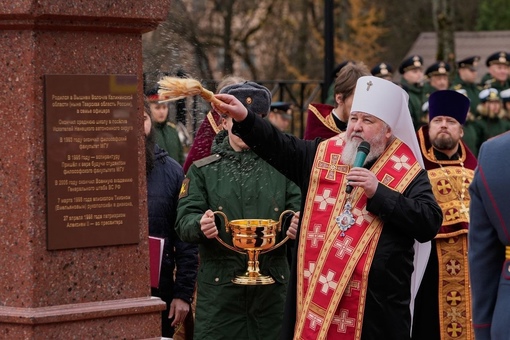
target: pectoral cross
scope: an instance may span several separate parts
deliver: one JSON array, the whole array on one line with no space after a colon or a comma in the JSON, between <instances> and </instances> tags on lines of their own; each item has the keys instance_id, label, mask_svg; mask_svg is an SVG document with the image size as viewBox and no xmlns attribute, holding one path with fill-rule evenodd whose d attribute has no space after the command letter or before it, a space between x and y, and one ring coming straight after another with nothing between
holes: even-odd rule
<instances>
[{"instance_id":1,"label":"pectoral cross","mask_svg":"<svg viewBox=\"0 0 510 340\"><path fill-rule=\"evenodd\" d=\"M372 81L368 81L367 84L367 90L368 92L370 88L373 84L373 82Z\"/></svg>"},{"instance_id":2,"label":"pectoral cross","mask_svg":"<svg viewBox=\"0 0 510 340\"><path fill-rule=\"evenodd\" d=\"M465 214L466 218L467 216L468 223L469 221L469 209L470 208L466 207L462 202L460 212L461 214Z\"/></svg>"}]
</instances>

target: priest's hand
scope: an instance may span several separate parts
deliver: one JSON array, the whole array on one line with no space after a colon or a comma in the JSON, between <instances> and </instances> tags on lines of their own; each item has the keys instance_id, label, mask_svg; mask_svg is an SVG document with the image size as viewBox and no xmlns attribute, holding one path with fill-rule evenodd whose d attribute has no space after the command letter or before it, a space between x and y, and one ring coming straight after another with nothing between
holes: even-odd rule
<instances>
[{"instance_id":1,"label":"priest's hand","mask_svg":"<svg viewBox=\"0 0 510 340\"><path fill-rule=\"evenodd\" d=\"M372 198L375 194L379 182L377 178L374 173L367 169L360 167L355 167L347 174L346 178L352 187L360 187L364 189L365 193L368 198Z\"/></svg>"},{"instance_id":2,"label":"priest's hand","mask_svg":"<svg viewBox=\"0 0 510 340\"><path fill-rule=\"evenodd\" d=\"M201 230L208 239L216 238L215 237L219 235L218 234L218 230L215 224L215 216L212 210L207 210L201 218L200 222Z\"/></svg>"},{"instance_id":3,"label":"priest's hand","mask_svg":"<svg viewBox=\"0 0 510 340\"><path fill-rule=\"evenodd\" d=\"M226 94L217 94L214 96L222 102L219 104L211 103L213 108L219 112L221 112L233 118L235 121L240 122L244 120L248 114L248 112L246 108L237 98L232 95Z\"/></svg>"}]
</instances>

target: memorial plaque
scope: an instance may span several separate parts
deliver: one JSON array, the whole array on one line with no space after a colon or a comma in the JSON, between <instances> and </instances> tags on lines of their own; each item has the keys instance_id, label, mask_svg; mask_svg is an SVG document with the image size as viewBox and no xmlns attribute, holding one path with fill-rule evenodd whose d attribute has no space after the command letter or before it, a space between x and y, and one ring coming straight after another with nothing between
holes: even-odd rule
<instances>
[{"instance_id":1,"label":"memorial plaque","mask_svg":"<svg viewBox=\"0 0 510 340\"><path fill-rule=\"evenodd\" d=\"M49 250L137 243L139 239L138 157L137 136L137 78L133 75L45 75L46 160L47 184L47 246Z\"/></svg>"}]
</instances>

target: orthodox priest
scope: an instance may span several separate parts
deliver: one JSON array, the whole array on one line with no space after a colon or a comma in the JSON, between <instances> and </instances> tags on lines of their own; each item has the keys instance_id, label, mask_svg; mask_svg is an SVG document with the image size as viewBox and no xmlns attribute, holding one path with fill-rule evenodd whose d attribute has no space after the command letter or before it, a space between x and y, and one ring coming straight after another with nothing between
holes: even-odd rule
<instances>
[{"instance_id":1,"label":"orthodox priest","mask_svg":"<svg viewBox=\"0 0 510 340\"><path fill-rule=\"evenodd\" d=\"M214 107L234 118L233 131L264 159L301 187L302 195L302 212L300 217L295 260L289 288L282 339L410 339L411 299L423 273L418 267L413 279L413 260L427 263L428 252L414 246L415 240L427 243L434 238L442 222L442 212L435 200L427 173L424 169L418 143L409 112L406 92L390 81L371 76L362 76L357 82L346 132L325 140L305 141L283 134L248 110L234 97L226 95L216 95L223 103ZM353 167L359 143L367 141L371 146L363 166ZM352 190L345 190L349 184Z\"/></svg>"},{"instance_id":2,"label":"orthodox priest","mask_svg":"<svg viewBox=\"0 0 510 340\"><path fill-rule=\"evenodd\" d=\"M463 128L470 106L470 100L464 95L454 90L443 90L432 93L429 98L429 124L418 129L418 137L425 167L428 172L434 195L443 212L443 221L439 232L431 243L432 247L431 253L415 303L412 340L441 339L457 339L470 340L474 339L471 318L470 282L468 268L468 234L470 198L468 188L473 178L477 160L462 140Z\"/></svg>"}]
</instances>

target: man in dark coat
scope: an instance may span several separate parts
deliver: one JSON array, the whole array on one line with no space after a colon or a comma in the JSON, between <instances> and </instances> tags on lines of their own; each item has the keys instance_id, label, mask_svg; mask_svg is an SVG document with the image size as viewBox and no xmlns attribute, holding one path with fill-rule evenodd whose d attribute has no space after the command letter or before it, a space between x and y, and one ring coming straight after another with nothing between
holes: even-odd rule
<instances>
[{"instance_id":1,"label":"man in dark coat","mask_svg":"<svg viewBox=\"0 0 510 340\"><path fill-rule=\"evenodd\" d=\"M469 219L469 196L467 190L476 166L476 159L461 139L464 133L463 128L469 108L469 99L461 93L451 90L439 90L429 96L429 124L420 128L418 136L425 166L428 172L434 195L443 212L443 221L440 231L431 244L432 249L425 273L415 302L413 324L413 340L446 339L455 338L467 340L473 340L473 333L471 325L471 306L467 257L467 243Z\"/></svg>"},{"instance_id":2,"label":"man in dark coat","mask_svg":"<svg viewBox=\"0 0 510 340\"><path fill-rule=\"evenodd\" d=\"M469 192L471 197L470 212L469 251L468 255L471 278L471 289L473 304L473 323L476 340L483 340L508 339L510 332L510 310L509 306L510 290L510 211L508 207L508 198L510 187L510 178L507 174L510 170L510 132L491 139L483 144L480 150L477 168L472 182L469 188Z\"/></svg>"},{"instance_id":3,"label":"man in dark coat","mask_svg":"<svg viewBox=\"0 0 510 340\"><path fill-rule=\"evenodd\" d=\"M418 144L407 106L407 96L401 88L386 80L371 76L365 76L358 79L346 133L324 140L305 141L282 133L244 108L233 96L216 95L223 103L215 107L235 119L233 130L264 159L300 186L303 197L298 236L297 256L294 262L284 321L284 339L401 339L410 339L412 286L420 281L421 269L412 281L414 241L429 242L436 234L442 222L442 213L434 198L428 177L422 163ZM353 167L359 143L366 140L372 145L363 167Z\"/></svg>"},{"instance_id":4,"label":"man in dark coat","mask_svg":"<svg viewBox=\"0 0 510 340\"><path fill-rule=\"evenodd\" d=\"M175 232L174 226L175 222L178 196L184 176L182 168L176 161L169 157L167 152L160 148L155 141L148 107L144 113L144 127L146 138L147 203L148 207L149 235L165 239L160 275L159 286L151 288L151 295L160 297L167 304L167 308L162 313L162 336L167 337L173 337L175 326L182 324L188 315L194 291L198 267L198 246L181 241Z\"/></svg>"}]
</instances>

